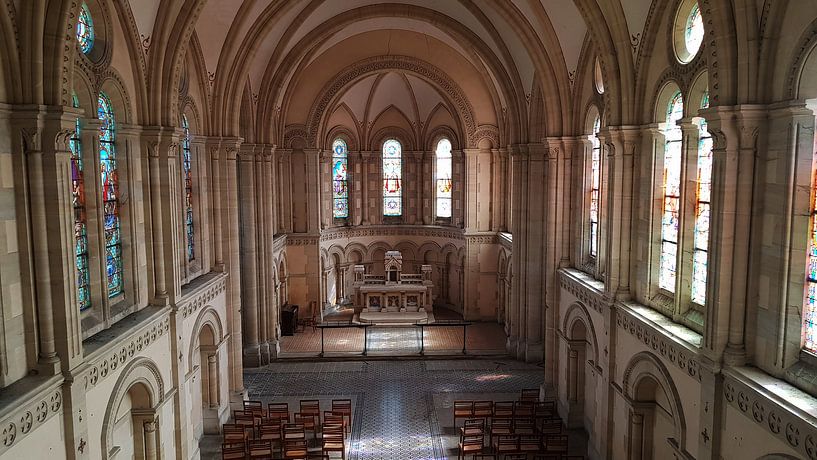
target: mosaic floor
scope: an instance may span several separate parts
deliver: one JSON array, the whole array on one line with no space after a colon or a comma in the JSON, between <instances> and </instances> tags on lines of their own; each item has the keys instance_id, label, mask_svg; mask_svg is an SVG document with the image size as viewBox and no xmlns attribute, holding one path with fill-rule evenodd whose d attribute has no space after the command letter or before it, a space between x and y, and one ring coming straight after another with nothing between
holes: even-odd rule
<instances>
[{"instance_id":1,"label":"mosaic floor","mask_svg":"<svg viewBox=\"0 0 817 460\"><path fill-rule=\"evenodd\" d=\"M457 438L452 415L453 400L464 399L516 400L522 388L538 388L544 379L541 367L505 359L470 359L454 360L384 360L305 363L285 362L245 371L245 383L251 400L289 402L290 408L297 407L299 399L320 399L322 409L330 407L332 399L350 398L353 402L353 429L347 458L351 460L380 459L408 460L419 459L456 459ZM202 459L217 459L219 438L207 436L202 443Z\"/></svg>"}]
</instances>

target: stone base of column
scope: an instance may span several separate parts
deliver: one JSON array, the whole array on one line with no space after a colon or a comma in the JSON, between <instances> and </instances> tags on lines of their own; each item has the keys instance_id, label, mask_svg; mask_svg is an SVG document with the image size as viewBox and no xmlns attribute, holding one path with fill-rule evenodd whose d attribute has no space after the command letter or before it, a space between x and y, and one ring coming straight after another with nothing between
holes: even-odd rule
<instances>
[{"instance_id":1,"label":"stone base of column","mask_svg":"<svg viewBox=\"0 0 817 460\"><path fill-rule=\"evenodd\" d=\"M253 368L258 367L262 364L261 357L261 351L259 345L251 345L243 349L243 366L246 368Z\"/></svg>"},{"instance_id":2,"label":"stone base of column","mask_svg":"<svg viewBox=\"0 0 817 460\"><path fill-rule=\"evenodd\" d=\"M229 404L230 412L237 410L244 410L243 403L244 401L248 400L248 395L247 390L242 388L243 389L230 391L230 397Z\"/></svg>"},{"instance_id":3,"label":"stone base of column","mask_svg":"<svg viewBox=\"0 0 817 460\"><path fill-rule=\"evenodd\" d=\"M280 352L280 343L277 339L269 342L268 343L269 346L270 360L273 361L277 359Z\"/></svg>"},{"instance_id":4,"label":"stone base of column","mask_svg":"<svg viewBox=\"0 0 817 460\"><path fill-rule=\"evenodd\" d=\"M37 366L37 371L39 375L46 376L53 376L57 375L61 373L61 369L60 360L58 356L51 357L40 357Z\"/></svg>"},{"instance_id":5,"label":"stone base of column","mask_svg":"<svg viewBox=\"0 0 817 460\"><path fill-rule=\"evenodd\" d=\"M264 342L259 345L260 361L260 365L266 365L270 363L270 348L268 342Z\"/></svg>"},{"instance_id":6,"label":"stone base of column","mask_svg":"<svg viewBox=\"0 0 817 460\"><path fill-rule=\"evenodd\" d=\"M507 336L506 339L506 350L508 354L515 357L516 356L517 342L517 338L513 336Z\"/></svg>"},{"instance_id":7,"label":"stone base of column","mask_svg":"<svg viewBox=\"0 0 817 460\"><path fill-rule=\"evenodd\" d=\"M525 362L532 363L537 363L543 361L543 345L540 341L539 343L531 343L519 344L524 346L520 347L520 351L523 352L523 357L520 357L520 359L524 359Z\"/></svg>"},{"instance_id":8,"label":"stone base of column","mask_svg":"<svg viewBox=\"0 0 817 460\"><path fill-rule=\"evenodd\" d=\"M516 349L514 355L515 356L517 360L524 361L526 360L526 344L525 340L521 339L520 338L516 345Z\"/></svg>"},{"instance_id":9,"label":"stone base of column","mask_svg":"<svg viewBox=\"0 0 817 460\"><path fill-rule=\"evenodd\" d=\"M723 353L723 361L725 365L734 366L741 366L745 364L747 359L746 354L746 350L743 348L738 348L733 346L727 345Z\"/></svg>"},{"instance_id":10,"label":"stone base of column","mask_svg":"<svg viewBox=\"0 0 817 460\"><path fill-rule=\"evenodd\" d=\"M220 434L221 430L222 424L227 422L231 413L230 409L230 405L224 405L220 407L203 408L202 412L203 420L203 430L204 434Z\"/></svg>"}]
</instances>

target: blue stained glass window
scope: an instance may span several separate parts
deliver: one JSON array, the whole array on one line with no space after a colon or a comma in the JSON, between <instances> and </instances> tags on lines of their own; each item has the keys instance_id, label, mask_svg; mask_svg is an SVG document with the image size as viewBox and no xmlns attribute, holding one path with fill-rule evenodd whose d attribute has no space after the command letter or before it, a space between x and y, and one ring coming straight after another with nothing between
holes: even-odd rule
<instances>
[{"instance_id":1,"label":"blue stained glass window","mask_svg":"<svg viewBox=\"0 0 817 460\"><path fill-rule=\"evenodd\" d=\"M84 54L88 54L93 48L95 36L93 22L87 3L83 2L79 11L76 29L76 36L80 49Z\"/></svg>"},{"instance_id":2,"label":"blue stained glass window","mask_svg":"<svg viewBox=\"0 0 817 460\"><path fill-rule=\"evenodd\" d=\"M390 139L384 142L382 155L383 171L383 181L384 187L383 191L384 205L383 210L384 216L400 216L402 213L402 175L401 144L396 139Z\"/></svg>"},{"instance_id":3,"label":"blue stained glass window","mask_svg":"<svg viewBox=\"0 0 817 460\"><path fill-rule=\"evenodd\" d=\"M812 188L811 193L808 244L807 254L805 298L802 317L803 327L804 348L812 352L817 352L817 169L812 169Z\"/></svg>"},{"instance_id":4,"label":"blue stained glass window","mask_svg":"<svg viewBox=\"0 0 817 460\"><path fill-rule=\"evenodd\" d=\"M591 257L596 257L598 252L598 238L600 199L600 168L601 164L600 149L600 142L598 135L600 128L600 119L597 115L594 120L592 137L591 172L590 201L590 230L589 253Z\"/></svg>"},{"instance_id":5,"label":"blue stained glass window","mask_svg":"<svg viewBox=\"0 0 817 460\"><path fill-rule=\"evenodd\" d=\"M193 190L191 166L191 152L189 123L187 117L183 113L181 122L184 133L182 141L184 193L184 217L187 253L188 262L195 259L195 233L193 209Z\"/></svg>"},{"instance_id":6,"label":"blue stained glass window","mask_svg":"<svg viewBox=\"0 0 817 460\"><path fill-rule=\"evenodd\" d=\"M333 218L347 218L349 214L348 205L348 159L347 144L341 139L336 139L333 143L332 167L333 193Z\"/></svg>"},{"instance_id":7,"label":"blue stained glass window","mask_svg":"<svg viewBox=\"0 0 817 460\"><path fill-rule=\"evenodd\" d=\"M665 140L664 163L663 192L663 209L661 227L661 246L659 276L659 287L674 293L676 281L680 208L681 198L680 194L682 161L682 132L677 123L683 116L683 99L680 92L676 92L670 100L667 110L666 125L664 132Z\"/></svg>"},{"instance_id":8,"label":"blue stained glass window","mask_svg":"<svg viewBox=\"0 0 817 460\"><path fill-rule=\"evenodd\" d=\"M704 38L704 30L703 19L697 1L692 8L687 19L684 30L684 37L685 45L690 56L694 56L696 54L702 43Z\"/></svg>"},{"instance_id":9,"label":"blue stained glass window","mask_svg":"<svg viewBox=\"0 0 817 460\"><path fill-rule=\"evenodd\" d=\"M115 140L116 134L116 125L113 109L110 100L104 93L100 93L98 100L98 117L101 123L99 130L99 155L103 210L103 222L105 245L105 254L107 289L108 297L114 297L122 293L124 285L123 273L120 206L119 199L119 186L117 170L117 160Z\"/></svg>"},{"instance_id":10,"label":"blue stained glass window","mask_svg":"<svg viewBox=\"0 0 817 460\"><path fill-rule=\"evenodd\" d=\"M708 250L711 204L712 156L712 139L707 129L707 124L704 119L699 128L699 134L697 168L697 182L695 220L693 249L693 268L691 288L691 300L700 305L704 305L706 300ZM705 92L701 104L701 109L708 108L709 104L708 92Z\"/></svg>"},{"instance_id":11,"label":"blue stained glass window","mask_svg":"<svg viewBox=\"0 0 817 460\"><path fill-rule=\"evenodd\" d=\"M84 173L83 168L81 140L80 136L81 128L79 116L76 118L74 132L70 140L72 185L72 201L74 216L75 263L77 270L77 283L78 304L81 311L91 307L87 222L85 203ZM72 107L79 108L79 101L77 95L72 93Z\"/></svg>"},{"instance_id":12,"label":"blue stained glass window","mask_svg":"<svg viewBox=\"0 0 817 460\"><path fill-rule=\"evenodd\" d=\"M436 184L437 188L436 205L436 213L437 217L448 218L452 217L452 193L453 189L452 174L452 155L451 151L452 147L451 143L448 139L444 138L438 142L436 149Z\"/></svg>"}]
</instances>

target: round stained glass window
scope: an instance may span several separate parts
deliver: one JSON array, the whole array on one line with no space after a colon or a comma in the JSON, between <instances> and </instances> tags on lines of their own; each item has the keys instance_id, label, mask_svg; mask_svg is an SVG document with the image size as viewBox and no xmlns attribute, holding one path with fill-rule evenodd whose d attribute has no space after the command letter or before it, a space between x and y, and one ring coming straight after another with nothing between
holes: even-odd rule
<instances>
[{"instance_id":1,"label":"round stained glass window","mask_svg":"<svg viewBox=\"0 0 817 460\"><path fill-rule=\"evenodd\" d=\"M687 18L684 30L684 40L686 49L690 56L694 56L698 51L703 41L704 33L703 20L697 3L695 3L692 8Z\"/></svg>"},{"instance_id":2,"label":"round stained glass window","mask_svg":"<svg viewBox=\"0 0 817 460\"><path fill-rule=\"evenodd\" d=\"M76 33L77 40L81 51L87 55L92 50L94 42L94 28L92 18L87 3L83 2L80 9L77 22Z\"/></svg>"}]
</instances>

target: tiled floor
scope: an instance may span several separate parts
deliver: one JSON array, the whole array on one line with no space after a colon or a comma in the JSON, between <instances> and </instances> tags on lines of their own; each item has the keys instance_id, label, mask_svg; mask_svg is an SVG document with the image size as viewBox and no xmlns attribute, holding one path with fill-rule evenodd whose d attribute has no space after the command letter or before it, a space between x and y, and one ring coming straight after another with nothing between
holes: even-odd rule
<instances>
[{"instance_id":1,"label":"tiled floor","mask_svg":"<svg viewBox=\"0 0 817 460\"><path fill-rule=\"evenodd\" d=\"M538 388L544 378L541 367L504 359L470 359L457 360L383 360L305 363L289 362L277 363L258 369L245 371L245 384L252 400L288 402L291 409L297 407L299 399L320 399L322 409L329 409L332 399L352 398L354 420L348 456L349 460L378 459L411 460L456 458L457 438L452 416L452 406L455 399L515 400L522 388ZM218 459L219 438L207 436L202 443L202 459Z\"/></svg>"},{"instance_id":2,"label":"tiled floor","mask_svg":"<svg viewBox=\"0 0 817 460\"><path fill-rule=\"evenodd\" d=\"M373 355L419 355L422 346L424 354L457 354L463 351L463 326L439 326L423 328L422 342L419 327L409 326L370 326L367 333L361 328L328 328L323 330L324 356L338 356L359 355L363 353L365 340L367 351ZM488 322L476 322L467 327L465 341L467 354L488 355L505 354L505 333L502 325ZM318 356L321 351L321 329L306 328L292 336L281 337L281 358ZM329 321L348 321L351 316L350 310L346 310L325 319ZM434 313L440 319L462 319L458 314L442 309Z\"/></svg>"}]
</instances>

